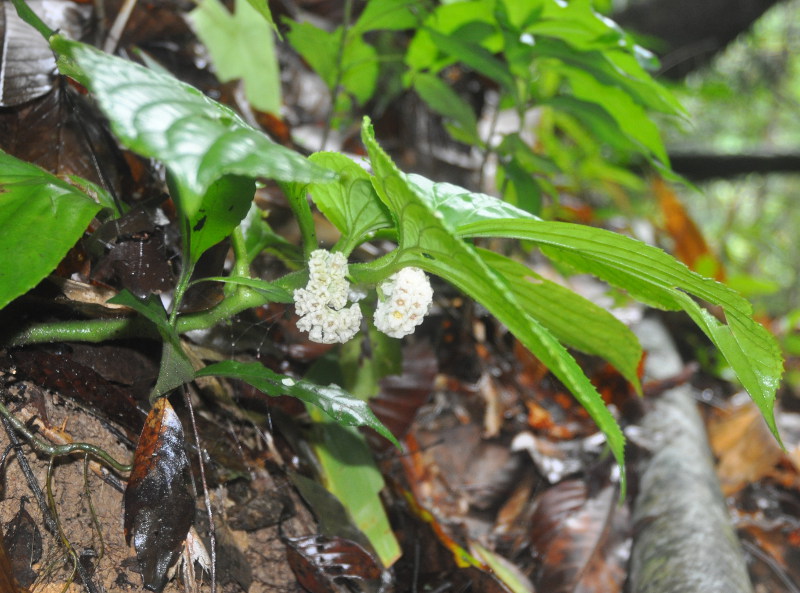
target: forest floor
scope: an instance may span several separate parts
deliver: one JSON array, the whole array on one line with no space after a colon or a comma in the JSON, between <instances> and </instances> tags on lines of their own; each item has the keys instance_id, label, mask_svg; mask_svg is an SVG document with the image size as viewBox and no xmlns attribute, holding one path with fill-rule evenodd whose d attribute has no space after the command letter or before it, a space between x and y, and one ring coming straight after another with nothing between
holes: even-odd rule
<instances>
[{"instance_id":1,"label":"forest floor","mask_svg":"<svg viewBox=\"0 0 800 593\"><path fill-rule=\"evenodd\" d=\"M653 317L673 336L656 343L646 355L643 398L604 360L575 355L621 424L628 440L628 489L620 500L620 475L595 424L562 385L483 309L438 285L432 312L415 336L403 343L403 368L380 380L372 410L404 445L397 450L368 430L364 432L385 483L380 495L400 551L396 563L385 571L339 503L321 487L313 450L314 429L305 410L294 398L269 398L241 382L206 379L169 398L184 432L194 491L162 509L165 527L180 513L194 513L194 528L165 591L211 591L212 574L221 592L362 591L432 592L634 592L641 589L647 549L644 535L659 517L642 514L655 462L671 429L657 426L660 404L679 394L690 425L678 441L691 444L687 457L701 462L687 487L683 469L654 498L677 502L693 486L709 499L697 514L724 516L696 541L689 532L673 536L695 557L721 552L731 579L747 572L757 592L798 593L800 584L800 404L788 389L777 415L787 449L780 450L748 397L695 362L708 351L678 315L657 316L635 306L616 312L634 327ZM149 408L147 397L158 373L159 345L144 338L100 344L62 343L0 349L0 401L8 409L0 439L0 593L15 593L6 576L12 572L21 591L120 592L142 589L141 567L124 527L125 487L128 476L76 454L55 458L10 427L11 416L48 447L84 441L124 464L130 463ZM6 335L30 322L120 315L104 303L115 290L168 293L178 240L174 227L130 216L97 253L79 244L48 281L0 312L0 333ZM139 205L156 203L168 219L172 212L153 164L119 152L99 119L62 78L44 96L0 112L0 143L4 150L54 172L78 174L132 196ZM292 310L272 305L246 313L213 332L185 337L184 346L196 365L231 358L258 362L299 379L332 350L308 341L297 331ZM139 2L120 44L144 46L183 78L224 100L234 101L235 85L220 85L193 55L194 36L175 10ZM405 104L376 117L376 128L403 168L468 186L476 172L436 157L459 147L430 148L445 137L441 124L418 104ZM320 129L328 114L324 104L304 113L319 89L297 59L284 56L292 73L283 98L303 127ZM297 243L286 201L268 187L257 195L276 231ZM201 309L218 296L213 288L187 297L188 306ZM575 277L571 287L591 299L603 289ZM206 272L210 277L222 273L227 244ZM266 277L285 262L266 257L258 263ZM274 136L288 139L288 131L273 121L261 121ZM360 362L375 356L366 340L357 355ZM688 583L705 570L684 564ZM193 423L205 458L201 474ZM426 138L412 133L433 120ZM329 228L320 226L320 239L330 244ZM695 517L688 506L678 516Z\"/></svg>"}]
</instances>

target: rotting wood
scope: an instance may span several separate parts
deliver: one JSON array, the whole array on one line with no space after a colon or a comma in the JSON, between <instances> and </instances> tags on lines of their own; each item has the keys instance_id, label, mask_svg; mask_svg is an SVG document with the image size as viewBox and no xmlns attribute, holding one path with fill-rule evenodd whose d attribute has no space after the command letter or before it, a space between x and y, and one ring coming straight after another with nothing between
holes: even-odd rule
<instances>
[{"instance_id":1,"label":"rotting wood","mask_svg":"<svg viewBox=\"0 0 800 593\"><path fill-rule=\"evenodd\" d=\"M641 475L639 493L635 502L633 516L636 534L633 546L629 579L631 593L753 593L741 548L731 523L715 472L706 434L689 386L682 386L667 391L657 400L641 422L645 433L652 442L652 456L646 463ZM664 327L655 321L645 319L637 330L642 346L649 352L646 373L651 379L663 379L681 372L682 363Z\"/></svg>"}]
</instances>

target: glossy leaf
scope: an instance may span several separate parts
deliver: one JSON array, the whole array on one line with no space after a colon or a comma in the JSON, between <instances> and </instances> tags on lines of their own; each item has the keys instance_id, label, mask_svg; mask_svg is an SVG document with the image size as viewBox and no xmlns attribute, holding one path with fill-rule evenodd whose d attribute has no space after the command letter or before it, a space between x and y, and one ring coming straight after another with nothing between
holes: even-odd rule
<instances>
[{"instance_id":1,"label":"glossy leaf","mask_svg":"<svg viewBox=\"0 0 800 593\"><path fill-rule=\"evenodd\" d=\"M479 249L479 254L488 265L505 279L526 312L554 334L561 341L581 351L604 358L613 364L628 381L640 391L637 369L642 355L642 349L636 337L630 329L607 311L565 287L544 278L525 265L488 250Z\"/></svg>"},{"instance_id":2,"label":"glossy leaf","mask_svg":"<svg viewBox=\"0 0 800 593\"><path fill-rule=\"evenodd\" d=\"M331 223L342 233L343 241L339 248L348 255L358 244L369 238L370 233L380 229L390 227L392 223L390 215L378 197L370 181L370 175L360 166L343 154L324 152L315 154L310 157L311 161L325 168L336 171L340 177L335 183L310 184L308 189L315 204Z\"/></svg>"},{"instance_id":3,"label":"glossy leaf","mask_svg":"<svg viewBox=\"0 0 800 593\"><path fill-rule=\"evenodd\" d=\"M470 223L482 220L492 220L517 217L537 220L538 218L530 213L495 197L490 195L471 191L453 184L441 182L434 182L420 175L414 174L407 174L406 179L417 195L433 209L441 214L442 223L452 230L456 230Z\"/></svg>"},{"instance_id":4,"label":"glossy leaf","mask_svg":"<svg viewBox=\"0 0 800 593\"><path fill-rule=\"evenodd\" d=\"M233 16L219 0L202 0L188 17L211 55L219 80L225 82L236 79L243 79L246 98L255 109L279 115L281 103L279 71L273 38L274 33L271 19L265 19L262 13L253 6L255 0L237 0ZM263 10L268 12L268 8L264 2Z\"/></svg>"},{"instance_id":5,"label":"glossy leaf","mask_svg":"<svg viewBox=\"0 0 800 593\"><path fill-rule=\"evenodd\" d=\"M355 398L336 385L321 386L307 381L298 380L276 373L256 362L224 361L207 366L197 371L196 376L222 376L241 380L270 396L289 395L318 407L338 423L348 426L369 426L396 444L398 443L391 434L377 419L364 401Z\"/></svg>"},{"instance_id":6,"label":"glossy leaf","mask_svg":"<svg viewBox=\"0 0 800 593\"><path fill-rule=\"evenodd\" d=\"M19 160L0 150L0 259L3 263L0 273L0 309L32 288L53 271L69 250L83 234L88 225L101 206L69 184L33 165ZM20 245L26 245L24 256L19 252Z\"/></svg>"},{"instance_id":7,"label":"glossy leaf","mask_svg":"<svg viewBox=\"0 0 800 593\"><path fill-rule=\"evenodd\" d=\"M175 563L194 518L195 502L192 492L190 466L184 447L183 429L179 419L166 398L161 398L156 401L147 418L134 455L133 467L124 496L124 527L127 542L132 538L141 570L145 588L158 592L163 589L167 581L169 568Z\"/></svg>"},{"instance_id":8,"label":"glossy leaf","mask_svg":"<svg viewBox=\"0 0 800 593\"><path fill-rule=\"evenodd\" d=\"M374 183L379 194L394 215L399 232L399 260L406 265L413 265L440 276L486 307L503 324L568 387L606 435L611 449L621 468L624 468L624 437L615 420L575 360L549 331L527 314L502 276L487 266L474 249L456 237L443 221L443 215L430 207L429 201L421 198L376 142L369 121L366 117L361 135L369 154L375 175Z\"/></svg>"},{"instance_id":9,"label":"glossy leaf","mask_svg":"<svg viewBox=\"0 0 800 593\"><path fill-rule=\"evenodd\" d=\"M20 105L43 95L52 89L57 79L55 60L45 38L34 28L21 19L12 3L4 1L0 6L0 92L0 107L6 107ZM72 37L79 37L83 34L90 12L90 8L73 3L54 2L49 0L29 0L27 3L34 12L45 18L50 26L65 31Z\"/></svg>"},{"instance_id":10,"label":"glossy leaf","mask_svg":"<svg viewBox=\"0 0 800 593\"><path fill-rule=\"evenodd\" d=\"M624 236L604 230L568 223L513 219L471 223L461 228L459 234L465 237L505 237L523 239L537 243L549 256L568 263L580 271L592 274L620 288L627 290L636 298L659 308L671 310L684 309L718 348L728 361L742 383L761 410L773 434L779 439L773 411L775 396L783 371L782 355L775 339L768 330L753 319L751 305L730 288L713 280L700 276L661 250ZM727 323L721 322L699 305L690 295L722 308Z\"/></svg>"},{"instance_id":11,"label":"glossy leaf","mask_svg":"<svg viewBox=\"0 0 800 593\"><path fill-rule=\"evenodd\" d=\"M124 145L141 155L163 161L180 187L185 190L183 210L188 217L193 217L201 207L203 197L214 182L227 174L256 178L262 177L285 181L321 181L334 178L333 174L310 163L300 155L271 141L267 136L248 125L232 110L208 98L196 89L169 76L104 53L90 46L56 35L51 38L51 46L59 56L58 64L62 72L84 85L95 95L100 107L109 119L114 132Z\"/></svg>"}]
</instances>

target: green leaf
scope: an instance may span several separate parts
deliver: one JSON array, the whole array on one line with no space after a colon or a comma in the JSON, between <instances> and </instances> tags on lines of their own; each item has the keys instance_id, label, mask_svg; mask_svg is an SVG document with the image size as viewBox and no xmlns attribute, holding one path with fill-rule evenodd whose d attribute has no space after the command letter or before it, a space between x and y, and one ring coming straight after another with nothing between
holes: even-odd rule
<instances>
[{"instance_id":1,"label":"green leaf","mask_svg":"<svg viewBox=\"0 0 800 593\"><path fill-rule=\"evenodd\" d=\"M380 229L392 226L392 220L387 210L378 197L370 181L370 175L360 166L343 154L325 152L312 155L309 159L314 163L339 173L338 182L322 184L310 184L308 190L318 208L342 234L342 243L339 247L343 253L348 254L360 243L368 239L370 234Z\"/></svg>"},{"instance_id":2,"label":"green leaf","mask_svg":"<svg viewBox=\"0 0 800 593\"><path fill-rule=\"evenodd\" d=\"M352 428L335 424L320 411L309 410L314 421L314 449L322 469L322 478L326 488L337 497L348 511L354 523L366 536L384 566L390 566L401 556L401 550L385 511L380 494L385 484L382 474L376 465L370 449L363 436Z\"/></svg>"},{"instance_id":3,"label":"green leaf","mask_svg":"<svg viewBox=\"0 0 800 593\"><path fill-rule=\"evenodd\" d=\"M362 130L362 139L368 151L375 174L374 183L379 194L395 217L399 235L399 243L396 266L413 265L440 276L486 307L502 323L567 386L605 434L611 449L624 475L624 437L614 418L604 404L602 399L574 359L553 335L525 311L505 279L485 264L474 248L455 237L451 230L443 221L444 216L430 206L431 197L423 199L408 182L376 142L369 120L365 118Z\"/></svg>"},{"instance_id":4,"label":"green leaf","mask_svg":"<svg viewBox=\"0 0 800 593\"><path fill-rule=\"evenodd\" d=\"M254 290L266 298L268 302L293 303L293 296L288 290L270 282L257 278L225 276L227 277L205 277L192 283L204 282L208 281L213 282L220 282L235 285L245 286Z\"/></svg>"},{"instance_id":5,"label":"green leaf","mask_svg":"<svg viewBox=\"0 0 800 593\"><path fill-rule=\"evenodd\" d=\"M609 361L639 391L638 365L643 354L638 340L630 329L607 311L565 287L544 278L525 265L488 250L478 249L478 253L487 265L504 278L526 312L550 331L561 341L583 352L599 356Z\"/></svg>"},{"instance_id":6,"label":"green leaf","mask_svg":"<svg viewBox=\"0 0 800 593\"><path fill-rule=\"evenodd\" d=\"M592 75L582 70L565 66L560 69L569 82L574 95L584 101L597 104L611 115L622 133L633 139L662 163L668 163L668 156L662 142L658 128L642 107L633 100L628 92L622 89L602 84Z\"/></svg>"},{"instance_id":7,"label":"green leaf","mask_svg":"<svg viewBox=\"0 0 800 593\"><path fill-rule=\"evenodd\" d=\"M478 133L476 116L469 104L449 86L435 75L424 73L419 73L414 78L414 89L433 111L447 118L452 119L459 129L459 136L462 141L478 146L483 144Z\"/></svg>"},{"instance_id":8,"label":"green leaf","mask_svg":"<svg viewBox=\"0 0 800 593\"><path fill-rule=\"evenodd\" d=\"M339 28L330 33L307 22L300 23L288 20L290 28L287 37L292 45L323 80L332 92L337 83L361 104L367 101L374 92L379 70L377 53L375 48L365 42L361 36ZM346 35L343 42L342 35Z\"/></svg>"},{"instance_id":9,"label":"green leaf","mask_svg":"<svg viewBox=\"0 0 800 593\"><path fill-rule=\"evenodd\" d=\"M115 134L124 145L141 155L163 161L180 186L186 189L186 202L181 206L187 217L193 217L201 206L202 199L213 182L227 174L275 179L281 181L321 181L334 178L333 174L312 164L299 154L275 143L262 133L248 125L232 110L208 98L196 89L169 76L150 70L126 60L106 54L90 46L56 35L51 38L51 46L59 55L58 65L61 71L84 85L95 95Z\"/></svg>"},{"instance_id":10,"label":"green leaf","mask_svg":"<svg viewBox=\"0 0 800 593\"><path fill-rule=\"evenodd\" d=\"M462 237L505 237L529 240L546 248L545 253L630 292L637 298L663 309L684 309L718 348L734 370L742 384L759 407L775 437L781 441L774 418L775 395L783 372L783 361L779 346L767 329L753 319L751 305L730 288L713 280L700 276L661 250L624 236L604 230L568 223L509 219L475 222L458 229ZM689 295L721 307L727 324L722 323L697 304Z\"/></svg>"},{"instance_id":11,"label":"green leaf","mask_svg":"<svg viewBox=\"0 0 800 593\"><path fill-rule=\"evenodd\" d=\"M273 27L271 19L265 19L262 12L253 7L254 0L236 0L233 16L218 0L202 0L188 16L198 36L208 49L220 81L225 82L236 79L243 79L246 98L254 108L279 115L281 106L281 87L273 37ZM268 9L265 4L262 9L268 13Z\"/></svg>"},{"instance_id":12,"label":"green leaf","mask_svg":"<svg viewBox=\"0 0 800 593\"><path fill-rule=\"evenodd\" d=\"M12 300L27 292L53 271L69 250L82 235L101 206L76 188L38 167L15 158L0 150L0 240L0 309Z\"/></svg>"},{"instance_id":13,"label":"green leaf","mask_svg":"<svg viewBox=\"0 0 800 593\"><path fill-rule=\"evenodd\" d=\"M365 402L354 397L335 384L323 386L301 380L297 380L276 373L256 362L224 361L207 366L197 371L196 376L220 376L239 379L249 384L270 396L289 395L318 407L339 424L347 426L368 426L398 446L396 439L379 421Z\"/></svg>"},{"instance_id":14,"label":"green leaf","mask_svg":"<svg viewBox=\"0 0 800 593\"><path fill-rule=\"evenodd\" d=\"M515 92L515 83L507 66L499 59L493 56L491 52L481 45L462 40L459 36L443 34L433 29L428 29L428 33L433 41L440 50L458 59L471 68L495 81L504 87L505 91L511 93Z\"/></svg>"},{"instance_id":15,"label":"green leaf","mask_svg":"<svg viewBox=\"0 0 800 593\"><path fill-rule=\"evenodd\" d=\"M434 182L421 175L409 174L405 176L407 181L416 194L433 210L440 213L442 223L453 231L476 221L512 218L524 218L538 220L538 218L530 213L490 195L477 192L472 192L464 188L453 184L441 182Z\"/></svg>"},{"instance_id":16,"label":"green leaf","mask_svg":"<svg viewBox=\"0 0 800 593\"><path fill-rule=\"evenodd\" d=\"M192 264L196 263L204 252L230 235L247 214L255 192L255 183L252 178L233 175L225 175L212 183L201 200L199 208L190 215L184 214L186 221L189 240L189 257ZM186 194L183 187L173 188L172 194L181 197L177 202L182 213L182 206L187 200L183 199Z\"/></svg>"},{"instance_id":17,"label":"green leaf","mask_svg":"<svg viewBox=\"0 0 800 593\"><path fill-rule=\"evenodd\" d=\"M368 31L379 30L399 30L415 28L419 25L421 17L418 13L422 10L419 0L370 0L356 22L351 28L351 34L362 34Z\"/></svg>"}]
</instances>

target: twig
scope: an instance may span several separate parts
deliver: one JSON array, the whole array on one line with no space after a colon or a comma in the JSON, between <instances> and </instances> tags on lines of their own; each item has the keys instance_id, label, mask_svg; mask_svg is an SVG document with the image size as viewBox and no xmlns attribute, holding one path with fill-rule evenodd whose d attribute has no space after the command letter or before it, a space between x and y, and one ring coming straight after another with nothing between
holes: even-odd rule
<instances>
[{"instance_id":1,"label":"twig","mask_svg":"<svg viewBox=\"0 0 800 593\"><path fill-rule=\"evenodd\" d=\"M204 496L204 502L206 509L209 526L210 553L211 561L210 571L211 585L211 593L216 593L216 587L217 583L216 578L216 546L215 527L205 472L203 456L203 452L196 423L192 404L187 390L183 389L184 397L187 407L198 454L198 460L201 480Z\"/></svg>"},{"instance_id":2,"label":"twig","mask_svg":"<svg viewBox=\"0 0 800 593\"><path fill-rule=\"evenodd\" d=\"M108 53L112 54L116 51L119 41L128 22L137 0L125 0L110 30L103 46L103 50Z\"/></svg>"},{"instance_id":3,"label":"twig","mask_svg":"<svg viewBox=\"0 0 800 593\"><path fill-rule=\"evenodd\" d=\"M32 471L22 450L22 445L14 429L13 424L7 416L3 415L0 417L9 439L11 446L15 450L17 459L21 469L36 500L38 505L47 529L52 535L58 532L57 525L51 514L43 493Z\"/></svg>"}]
</instances>

